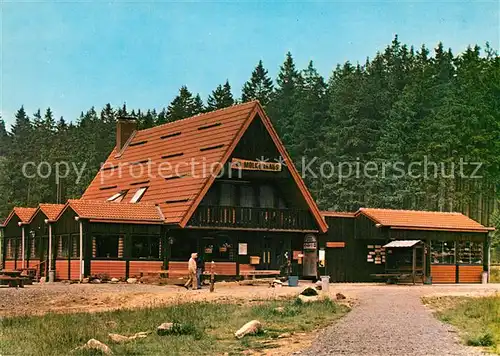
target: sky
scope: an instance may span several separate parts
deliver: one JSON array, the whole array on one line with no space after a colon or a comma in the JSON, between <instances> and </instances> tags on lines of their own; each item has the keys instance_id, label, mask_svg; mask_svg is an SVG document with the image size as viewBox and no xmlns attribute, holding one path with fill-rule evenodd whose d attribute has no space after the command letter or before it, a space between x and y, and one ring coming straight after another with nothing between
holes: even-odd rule
<instances>
[{"instance_id":1,"label":"sky","mask_svg":"<svg viewBox=\"0 0 500 356\"><path fill-rule=\"evenodd\" d=\"M457 54L471 44L484 45L488 40L494 49L500 48L500 1L464 2L437 1L289 2L252 2L78 1L20 1L0 0L1 9L0 112L8 126L13 123L15 112L23 105L29 114L50 106L57 118L63 115L66 120L74 120L93 105L99 110L108 102L117 107L126 102L128 108L157 109L168 106L182 85L187 85L192 92L200 94L204 100L217 85L229 80L235 95L239 96L243 85L261 58L273 79L289 50L292 54L298 68L303 69L311 59L321 74L327 78L336 65L347 61L364 63L365 59L384 49L397 33L401 42L418 47L424 44L433 49L440 40Z\"/></svg>"}]
</instances>

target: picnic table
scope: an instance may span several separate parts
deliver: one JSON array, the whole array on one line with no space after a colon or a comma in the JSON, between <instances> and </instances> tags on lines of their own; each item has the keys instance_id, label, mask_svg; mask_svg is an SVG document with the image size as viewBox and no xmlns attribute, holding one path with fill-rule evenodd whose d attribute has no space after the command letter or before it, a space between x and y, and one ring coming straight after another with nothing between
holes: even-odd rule
<instances>
[{"instance_id":1,"label":"picnic table","mask_svg":"<svg viewBox=\"0 0 500 356\"><path fill-rule=\"evenodd\" d=\"M277 270L250 270L248 271L240 271L240 275L247 279L247 278L254 279L258 276L279 276L281 271Z\"/></svg>"},{"instance_id":2,"label":"picnic table","mask_svg":"<svg viewBox=\"0 0 500 356\"><path fill-rule=\"evenodd\" d=\"M28 279L26 278L21 276L22 271L18 270L1 270L0 273L0 285L7 285L10 287L19 287L23 288L26 280Z\"/></svg>"}]
</instances>

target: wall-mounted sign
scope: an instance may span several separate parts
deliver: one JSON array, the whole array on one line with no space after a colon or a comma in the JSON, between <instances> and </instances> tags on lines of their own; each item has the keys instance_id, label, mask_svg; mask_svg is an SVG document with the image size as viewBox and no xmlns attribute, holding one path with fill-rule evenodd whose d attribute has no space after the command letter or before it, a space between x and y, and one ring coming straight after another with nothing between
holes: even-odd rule
<instances>
[{"instance_id":1,"label":"wall-mounted sign","mask_svg":"<svg viewBox=\"0 0 500 356\"><path fill-rule=\"evenodd\" d=\"M239 243L238 246L238 254L241 255L247 255L247 243Z\"/></svg>"},{"instance_id":2,"label":"wall-mounted sign","mask_svg":"<svg viewBox=\"0 0 500 356\"><path fill-rule=\"evenodd\" d=\"M251 170L266 171L278 172L282 170L282 166L280 163L274 162L256 161L246 160L235 158L233 158L230 165L231 168L234 169Z\"/></svg>"},{"instance_id":3,"label":"wall-mounted sign","mask_svg":"<svg viewBox=\"0 0 500 356\"><path fill-rule=\"evenodd\" d=\"M338 242L328 241L330 242L326 242L326 247L331 248L344 248L345 246L345 242Z\"/></svg>"}]
</instances>

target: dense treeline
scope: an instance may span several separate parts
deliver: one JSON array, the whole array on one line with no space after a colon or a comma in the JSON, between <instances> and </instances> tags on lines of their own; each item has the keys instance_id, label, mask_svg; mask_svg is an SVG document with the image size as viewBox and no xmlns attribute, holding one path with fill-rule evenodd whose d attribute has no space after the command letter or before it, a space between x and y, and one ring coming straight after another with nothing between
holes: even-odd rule
<instances>
[{"instance_id":1,"label":"dense treeline","mask_svg":"<svg viewBox=\"0 0 500 356\"><path fill-rule=\"evenodd\" d=\"M453 211L462 211L486 224L497 204L500 179L500 56L487 45L481 50L477 45L456 56L440 44L432 51L423 46L417 50L401 43L396 36L387 48L362 64L345 63L337 66L328 80L322 77L311 62L304 70L297 69L289 52L273 82L261 60L243 87L241 99L234 98L228 81L218 86L204 102L200 96L191 93L185 85L167 108L143 111L123 107L113 108L109 104L99 111L92 107L73 122L54 118L51 109L30 115L20 108L11 131L6 131L4 122L0 120L0 215L6 215L12 206L34 206L39 202L64 202L67 198L79 197L114 146L115 120L120 115L135 115L142 129L205 112L230 106L237 102L258 99L266 108L298 168L305 173L306 183L322 209L353 210L361 206ZM68 176L56 183L54 172L57 163L62 161L71 163ZM53 174L46 178L34 176L35 166L28 166L23 175L23 164L30 161L37 163L45 160L48 164L40 166L42 175ZM82 169L84 173L79 181L76 172ZM67 167L59 166L64 173Z\"/></svg>"}]
</instances>

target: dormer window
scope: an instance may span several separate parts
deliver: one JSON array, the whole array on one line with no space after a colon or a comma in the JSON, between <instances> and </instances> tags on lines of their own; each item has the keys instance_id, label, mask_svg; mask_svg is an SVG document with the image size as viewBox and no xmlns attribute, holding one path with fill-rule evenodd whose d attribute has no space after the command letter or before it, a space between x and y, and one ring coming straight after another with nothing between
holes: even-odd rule
<instances>
[{"instance_id":1,"label":"dormer window","mask_svg":"<svg viewBox=\"0 0 500 356\"><path fill-rule=\"evenodd\" d=\"M131 203L135 203L139 202L142 198L144 194L148 188L149 187L142 187L138 189L130 201Z\"/></svg>"},{"instance_id":2,"label":"dormer window","mask_svg":"<svg viewBox=\"0 0 500 356\"><path fill-rule=\"evenodd\" d=\"M123 190L115 194L109 198L108 197L107 201L112 202L121 202L124 198L128 191L129 190Z\"/></svg>"}]
</instances>

